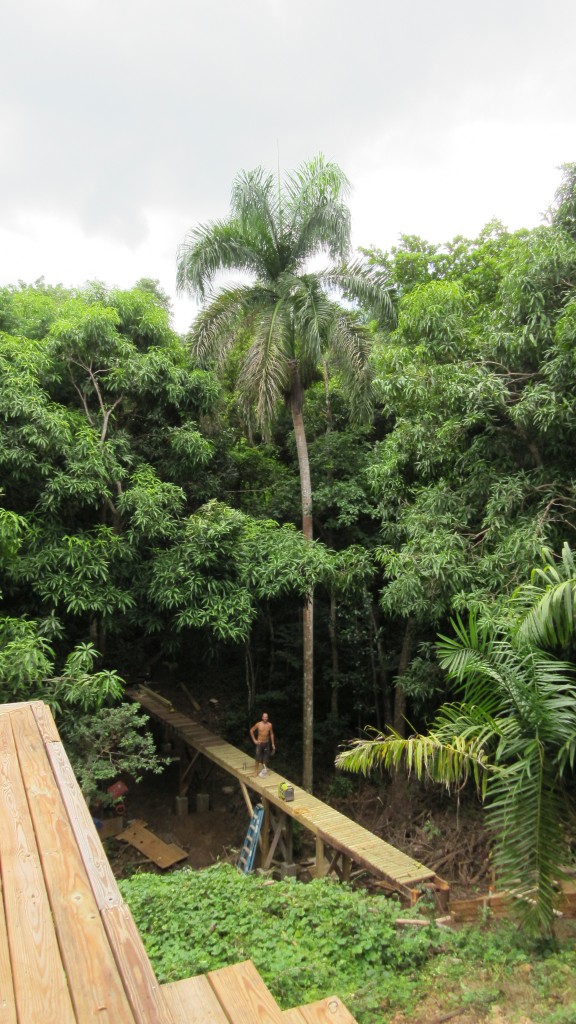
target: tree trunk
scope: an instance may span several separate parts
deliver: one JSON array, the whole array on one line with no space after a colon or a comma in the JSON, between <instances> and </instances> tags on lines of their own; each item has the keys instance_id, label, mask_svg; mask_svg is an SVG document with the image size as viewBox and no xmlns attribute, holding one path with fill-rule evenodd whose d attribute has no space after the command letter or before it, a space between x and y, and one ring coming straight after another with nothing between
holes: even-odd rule
<instances>
[{"instance_id":1,"label":"tree trunk","mask_svg":"<svg viewBox=\"0 0 576 1024\"><path fill-rule=\"evenodd\" d=\"M314 687L313 664L313 593L311 592L303 610L303 751L302 784L305 790L312 793L313 787L314 720Z\"/></svg>"},{"instance_id":2,"label":"tree trunk","mask_svg":"<svg viewBox=\"0 0 576 1024\"><path fill-rule=\"evenodd\" d=\"M331 694L331 704L330 706L331 714L336 720L339 712L339 653L337 641L337 605L335 593L331 589L330 598L330 607L328 628L331 653L332 683Z\"/></svg>"},{"instance_id":3,"label":"tree trunk","mask_svg":"<svg viewBox=\"0 0 576 1024\"><path fill-rule=\"evenodd\" d=\"M398 676L402 676L406 672L412 656L412 649L416 625L415 620L412 616L407 619L398 669ZM396 681L395 691L394 712L394 729L401 737L405 737L406 729L405 715L406 711L406 695L401 685Z\"/></svg>"},{"instance_id":4,"label":"tree trunk","mask_svg":"<svg viewBox=\"0 0 576 1024\"><path fill-rule=\"evenodd\" d=\"M339 654L337 638L337 602L335 592L331 588L330 595L330 606L328 627L331 656L331 689L330 712L334 719L337 719L339 711ZM333 427L333 422L328 365L326 360L323 360L323 369L325 396L326 424L326 434L331 434ZM329 548L333 547L332 532L328 530L326 539ZM328 481L332 486L333 478L333 472L328 472Z\"/></svg>"},{"instance_id":5,"label":"tree trunk","mask_svg":"<svg viewBox=\"0 0 576 1024\"><path fill-rule=\"evenodd\" d=\"M312 792L313 784L313 744L314 710L313 653L313 591L311 590L305 602L303 612L303 756L302 785L305 790ZM309 457L302 411L303 391L296 364L293 363L293 379L290 397L290 408L296 443L300 481L302 517L302 531L307 540L313 540L312 494Z\"/></svg>"},{"instance_id":6,"label":"tree trunk","mask_svg":"<svg viewBox=\"0 0 576 1024\"><path fill-rule=\"evenodd\" d=\"M248 694L248 709L250 712L254 708L256 693L256 680L254 670L251 647L251 638L249 636L245 644L245 668L246 682Z\"/></svg>"},{"instance_id":7,"label":"tree trunk","mask_svg":"<svg viewBox=\"0 0 576 1024\"><path fill-rule=\"evenodd\" d=\"M383 719L384 723L392 722L392 708L389 687L389 674L386 664L385 654L380 631L380 615L378 606L374 604L368 591L366 597L366 603L369 613L372 630L373 644L377 658L378 672L382 705ZM376 695L375 699L378 717L379 701ZM381 718L377 719L377 728L381 730Z\"/></svg>"}]
</instances>

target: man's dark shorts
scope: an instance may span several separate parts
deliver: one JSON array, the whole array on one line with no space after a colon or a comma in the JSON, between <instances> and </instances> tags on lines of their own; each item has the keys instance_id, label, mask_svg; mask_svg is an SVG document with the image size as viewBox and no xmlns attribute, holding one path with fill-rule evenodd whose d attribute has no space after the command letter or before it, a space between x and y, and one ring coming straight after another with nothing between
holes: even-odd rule
<instances>
[{"instance_id":1,"label":"man's dark shorts","mask_svg":"<svg viewBox=\"0 0 576 1024\"><path fill-rule=\"evenodd\" d=\"M256 746L256 750L255 759L257 763L261 763L267 765L269 760L270 752L270 743L258 743Z\"/></svg>"}]
</instances>

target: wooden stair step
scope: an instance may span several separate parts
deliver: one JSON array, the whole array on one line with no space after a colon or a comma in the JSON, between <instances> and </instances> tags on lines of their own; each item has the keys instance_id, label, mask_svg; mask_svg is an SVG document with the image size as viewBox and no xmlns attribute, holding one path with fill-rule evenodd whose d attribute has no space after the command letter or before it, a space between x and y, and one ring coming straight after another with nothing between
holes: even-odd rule
<instances>
[{"instance_id":1,"label":"wooden stair step","mask_svg":"<svg viewBox=\"0 0 576 1024\"><path fill-rule=\"evenodd\" d=\"M215 993L206 976L200 975L175 982L162 984L161 990L174 1020L175 1024L229 1024L229 1020L221 1006Z\"/></svg>"},{"instance_id":2,"label":"wooden stair step","mask_svg":"<svg viewBox=\"0 0 576 1024\"><path fill-rule=\"evenodd\" d=\"M285 1017L250 959L209 973L207 977L221 1005L224 1009L231 1024L285 1024Z\"/></svg>"},{"instance_id":3,"label":"wooden stair step","mask_svg":"<svg viewBox=\"0 0 576 1024\"><path fill-rule=\"evenodd\" d=\"M338 997L330 996L318 1001L288 1010L283 1012L284 1024L357 1024L356 1020Z\"/></svg>"}]
</instances>

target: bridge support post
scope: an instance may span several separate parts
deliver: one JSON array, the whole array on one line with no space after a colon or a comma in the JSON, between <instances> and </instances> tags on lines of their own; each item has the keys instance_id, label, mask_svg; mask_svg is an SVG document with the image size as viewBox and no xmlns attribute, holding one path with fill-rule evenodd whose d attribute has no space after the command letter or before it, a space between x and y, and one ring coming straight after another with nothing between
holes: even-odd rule
<instances>
[{"instance_id":1,"label":"bridge support post","mask_svg":"<svg viewBox=\"0 0 576 1024\"><path fill-rule=\"evenodd\" d=\"M343 854L342 857L342 871L341 880L345 882L350 882L352 860L350 856Z\"/></svg>"},{"instance_id":2,"label":"bridge support post","mask_svg":"<svg viewBox=\"0 0 576 1024\"><path fill-rule=\"evenodd\" d=\"M325 859L325 851L323 839L318 835L316 835L316 858L315 877L319 878L324 877L326 868Z\"/></svg>"},{"instance_id":3,"label":"bridge support post","mask_svg":"<svg viewBox=\"0 0 576 1024\"><path fill-rule=\"evenodd\" d=\"M187 744L182 742L178 745L179 759L179 796L184 797L188 795L188 791L192 780L192 771L200 755L200 751L194 751L192 755L190 749Z\"/></svg>"},{"instance_id":4,"label":"bridge support post","mask_svg":"<svg viewBox=\"0 0 576 1024\"><path fill-rule=\"evenodd\" d=\"M264 809L264 813L260 835L260 846L261 864L265 869L269 866L267 862L269 858L270 844L270 803L265 797L262 802Z\"/></svg>"},{"instance_id":5,"label":"bridge support post","mask_svg":"<svg viewBox=\"0 0 576 1024\"><path fill-rule=\"evenodd\" d=\"M281 870L282 877L297 875L297 867L293 861L293 842L292 819L286 814L282 812L276 813L270 807L270 822L273 833L267 856L262 865L266 870L271 866L276 850L279 846L282 855Z\"/></svg>"}]
</instances>

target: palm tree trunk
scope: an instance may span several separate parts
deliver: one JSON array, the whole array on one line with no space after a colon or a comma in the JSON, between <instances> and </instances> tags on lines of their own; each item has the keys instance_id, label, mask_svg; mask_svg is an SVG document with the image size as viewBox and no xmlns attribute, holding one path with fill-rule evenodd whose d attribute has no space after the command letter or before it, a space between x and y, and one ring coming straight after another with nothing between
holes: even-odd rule
<instances>
[{"instance_id":1,"label":"palm tree trunk","mask_svg":"<svg viewBox=\"0 0 576 1024\"><path fill-rule=\"evenodd\" d=\"M305 790L312 792L313 784L313 749L314 703L313 644L313 623L314 597L312 589L306 599L303 611L303 754L302 785ZM303 392L296 364L293 363L293 382L290 398L290 408L296 443L300 481L303 535L309 540L313 540L312 491L308 449L302 411Z\"/></svg>"}]
</instances>

